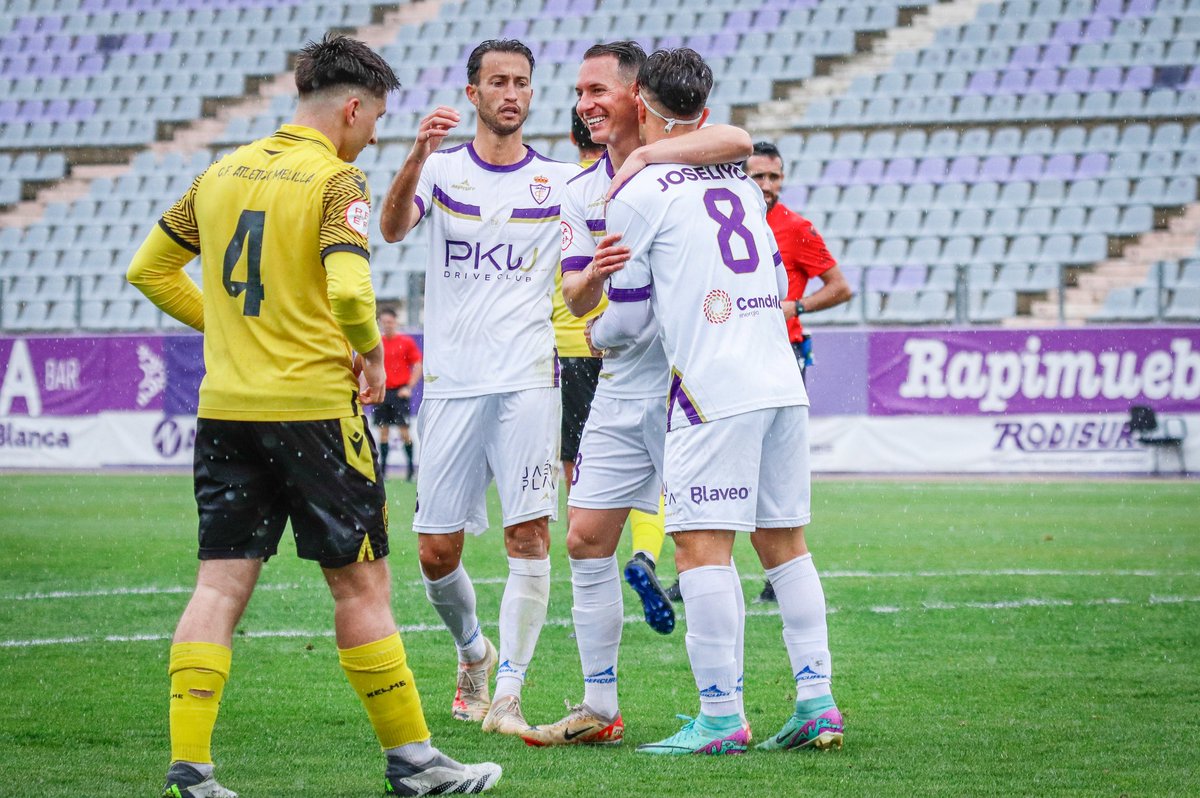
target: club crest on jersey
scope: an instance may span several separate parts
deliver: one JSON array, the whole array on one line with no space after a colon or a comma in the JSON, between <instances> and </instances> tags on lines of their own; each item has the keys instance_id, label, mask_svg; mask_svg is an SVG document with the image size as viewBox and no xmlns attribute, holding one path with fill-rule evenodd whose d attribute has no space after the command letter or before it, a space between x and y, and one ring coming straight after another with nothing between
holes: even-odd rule
<instances>
[{"instance_id":1,"label":"club crest on jersey","mask_svg":"<svg viewBox=\"0 0 1200 798\"><path fill-rule=\"evenodd\" d=\"M549 195L551 188L549 184L549 179L540 175L534 177L532 182L529 187L532 197L539 205L544 203Z\"/></svg>"},{"instance_id":2,"label":"club crest on jersey","mask_svg":"<svg viewBox=\"0 0 1200 798\"><path fill-rule=\"evenodd\" d=\"M713 324L722 324L730 318L732 307L732 302L729 294L720 289L714 289L706 295L703 305L703 312L707 320Z\"/></svg>"}]
</instances>

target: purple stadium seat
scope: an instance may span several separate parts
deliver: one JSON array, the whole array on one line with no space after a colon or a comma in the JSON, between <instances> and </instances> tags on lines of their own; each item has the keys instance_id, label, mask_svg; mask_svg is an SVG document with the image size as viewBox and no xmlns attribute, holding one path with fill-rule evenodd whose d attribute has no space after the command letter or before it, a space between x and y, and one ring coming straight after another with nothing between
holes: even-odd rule
<instances>
[{"instance_id":1,"label":"purple stadium seat","mask_svg":"<svg viewBox=\"0 0 1200 798\"><path fill-rule=\"evenodd\" d=\"M1108 171L1110 157L1108 153L1094 152L1085 154L1080 159L1076 168L1075 179L1079 180L1104 178Z\"/></svg>"},{"instance_id":2,"label":"purple stadium seat","mask_svg":"<svg viewBox=\"0 0 1200 798\"><path fill-rule=\"evenodd\" d=\"M569 0L546 0L545 4L542 10L542 16L547 17L562 17L568 14L570 4Z\"/></svg>"},{"instance_id":3,"label":"purple stadium seat","mask_svg":"<svg viewBox=\"0 0 1200 798\"><path fill-rule=\"evenodd\" d=\"M1060 77L1059 70L1054 68L1042 68L1035 71L1030 80L1028 88L1030 92L1038 92L1048 94L1058 93L1060 81Z\"/></svg>"},{"instance_id":4,"label":"purple stadium seat","mask_svg":"<svg viewBox=\"0 0 1200 798\"><path fill-rule=\"evenodd\" d=\"M1011 69L1005 71L1001 77L997 87L997 91L1002 94L1023 94L1027 90L1029 81L1029 73L1023 69Z\"/></svg>"},{"instance_id":5,"label":"purple stadium seat","mask_svg":"<svg viewBox=\"0 0 1200 798\"><path fill-rule=\"evenodd\" d=\"M1010 180L1025 180L1033 182L1038 180L1042 177L1044 168L1044 159L1042 155L1027 154L1018 157L1013 165L1010 175Z\"/></svg>"},{"instance_id":6,"label":"purple stadium seat","mask_svg":"<svg viewBox=\"0 0 1200 798\"><path fill-rule=\"evenodd\" d=\"M803 208L808 198L808 187L801 185L793 185L783 189L780 195L780 201L790 208L796 209Z\"/></svg>"},{"instance_id":7,"label":"purple stadium seat","mask_svg":"<svg viewBox=\"0 0 1200 798\"><path fill-rule=\"evenodd\" d=\"M991 94L996 91L998 74L993 70L983 70L974 73L969 80L966 93L971 94Z\"/></svg>"},{"instance_id":8,"label":"purple stadium seat","mask_svg":"<svg viewBox=\"0 0 1200 798\"><path fill-rule=\"evenodd\" d=\"M42 118L50 121L57 122L67 121L69 117L70 107L70 101L64 98L56 98L47 102Z\"/></svg>"},{"instance_id":9,"label":"purple stadium seat","mask_svg":"<svg viewBox=\"0 0 1200 798\"><path fill-rule=\"evenodd\" d=\"M1068 20L1060 20L1055 26L1052 35L1053 41L1065 44L1074 44L1079 43L1082 39L1082 20L1076 19L1070 19Z\"/></svg>"},{"instance_id":10,"label":"purple stadium seat","mask_svg":"<svg viewBox=\"0 0 1200 798\"><path fill-rule=\"evenodd\" d=\"M1106 41L1112 36L1113 30L1113 22L1110 18L1104 17L1097 17L1087 21L1081 36L1081 42L1101 42Z\"/></svg>"},{"instance_id":11,"label":"purple stadium seat","mask_svg":"<svg viewBox=\"0 0 1200 798\"><path fill-rule=\"evenodd\" d=\"M1121 68L1116 66L1106 66L1098 68L1093 74L1090 85L1090 91L1120 91L1122 82Z\"/></svg>"},{"instance_id":12,"label":"purple stadium seat","mask_svg":"<svg viewBox=\"0 0 1200 798\"><path fill-rule=\"evenodd\" d=\"M854 161L847 159L837 159L827 162L817 185L829 185L844 186L850 183L854 165Z\"/></svg>"},{"instance_id":13,"label":"purple stadium seat","mask_svg":"<svg viewBox=\"0 0 1200 798\"><path fill-rule=\"evenodd\" d=\"M9 99L0 101L0 124L6 124L17 121L18 117L18 111L19 105L17 101Z\"/></svg>"},{"instance_id":14,"label":"purple stadium seat","mask_svg":"<svg viewBox=\"0 0 1200 798\"><path fill-rule=\"evenodd\" d=\"M991 182L1002 183L1008 181L1011 168L1011 160L1008 156L992 155L985 160L980 167L978 178L979 182Z\"/></svg>"},{"instance_id":15,"label":"purple stadium seat","mask_svg":"<svg viewBox=\"0 0 1200 798\"><path fill-rule=\"evenodd\" d=\"M1045 177L1069 180L1074 178L1075 174L1076 158L1074 154L1068 153L1060 153L1050 157L1045 164L1044 171Z\"/></svg>"},{"instance_id":16,"label":"purple stadium seat","mask_svg":"<svg viewBox=\"0 0 1200 798\"><path fill-rule=\"evenodd\" d=\"M557 39L546 42L538 56L539 60L544 59L549 63L563 63L567 61L568 49L568 43L560 39Z\"/></svg>"},{"instance_id":17,"label":"purple stadium seat","mask_svg":"<svg viewBox=\"0 0 1200 798\"><path fill-rule=\"evenodd\" d=\"M850 184L855 185L876 185L881 182L884 169L884 160L876 158L867 158L858 162L853 173Z\"/></svg>"},{"instance_id":18,"label":"purple stadium seat","mask_svg":"<svg viewBox=\"0 0 1200 798\"><path fill-rule=\"evenodd\" d=\"M676 49L682 47L684 43L683 37L676 34L667 34L656 38L655 49ZM583 58L581 53L580 58Z\"/></svg>"},{"instance_id":19,"label":"purple stadium seat","mask_svg":"<svg viewBox=\"0 0 1200 798\"><path fill-rule=\"evenodd\" d=\"M921 159L918 164L914 179L914 183L939 185L946 181L947 169L947 159L938 155Z\"/></svg>"},{"instance_id":20,"label":"purple stadium seat","mask_svg":"<svg viewBox=\"0 0 1200 798\"><path fill-rule=\"evenodd\" d=\"M903 266L897 271L892 286L893 290L913 291L923 289L926 281L927 268L925 264Z\"/></svg>"},{"instance_id":21,"label":"purple stadium seat","mask_svg":"<svg viewBox=\"0 0 1200 798\"><path fill-rule=\"evenodd\" d=\"M743 9L737 9L729 12L725 18L724 29L730 32L743 32L751 29L752 14L750 11Z\"/></svg>"},{"instance_id":22,"label":"purple stadium seat","mask_svg":"<svg viewBox=\"0 0 1200 798\"><path fill-rule=\"evenodd\" d=\"M874 291L888 291L892 287L895 269L894 266L871 266L866 271L865 286L867 290Z\"/></svg>"},{"instance_id":23,"label":"purple stadium seat","mask_svg":"<svg viewBox=\"0 0 1200 798\"><path fill-rule=\"evenodd\" d=\"M1156 9L1157 0L1130 0L1125 13L1126 16L1150 16L1154 14Z\"/></svg>"},{"instance_id":24,"label":"purple stadium seat","mask_svg":"<svg viewBox=\"0 0 1200 798\"><path fill-rule=\"evenodd\" d=\"M77 70L77 74L88 76L98 75L104 68L104 57L99 54L89 54L82 59Z\"/></svg>"},{"instance_id":25,"label":"purple stadium seat","mask_svg":"<svg viewBox=\"0 0 1200 798\"><path fill-rule=\"evenodd\" d=\"M574 16L582 16L594 13L596 9L596 0L571 0L569 9L569 13Z\"/></svg>"},{"instance_id":26,"label":"purple stadium seat","mask_svg":"<svg viewBox=\"0 0 1200 798\"><path fill-rule=\"evenodd\" d=\"M502 38L520 38L525 36L530 25L530 21L526 19L510 19L504 25L501 32Z\"/></svg>"},{"instance_id":27,"label":"purple stadium seat","mask_svg":"<svg viewBox=\"0 0 1200 798\"><path fill-rule=\"evenodd\" d=\"M1052 66L1059 67L1064 67L1070 63L1072 54L1070 45L1058 42L1053 42L1046 45L1042 50L1039 65L1048 67Z\"/></svg>"},{"instance_id":28,"label":"purple stadium seat","mask_svg":"<svg viewBox=\"0 0 1200 798\"><path fill-rule=\"evenodd\" d=\"M68 53L73 51L73 41L72 36L57 34L50 37L45 43L45 52L52 54L59 54Z\"/></svg>"},{"instance_id":29,"label":"purple stadium seat","mask_svg":"<svg viewBox=\"0 0 1200 798\"><path fill-rule=\"evenodd\" d=\"M1036 45L1027 44L1017 46L1013 51L1009 61L1010 68L1034 68L1043 62L1039 53L1039 47Z\"/></svg>"},{"instance_id":30,"label":"purple stadium seat","mask_svg":"<svg viewBox=\"0 0 1200 798\"><path fill-rule=\"evenodd\" d=\"M1192 66L1186 86L1190 88L1200 88L1200 66Z\"/></svg>"},{"instance_id":31,"label":"purple stadium seat","mask_svg":"<svg viewBox=\"0 0 1200 798\"><path fill-rule=\"evenodd\" d=\"M34 34L38 30L39 17L20 17L13 23L12 33L28 35Z\"/></svg>"},{"instance_id":32,"label":"purple stadium seat","mask_svg":"<svg viewBox=\"0 0 1200 798\"><path fill-rule=\"evenodd\" d=\"M954 158L950 165L946 182L955 183L973 183L978 173L979 165L979 157L972 155L966 155Z\"/></svg>"},{"instance_id":33,"label":"purple stadium seat","mask_svg":"<svg viewBox=\"0 0 1200 798\"><path fill-rule=\"evenodd\" d=\"M592 46L595 42L592 38L581 38L573 40L568 51L566 60L569 62L577 62L581 61L586 50Z\"/></svg>"},{"instance_id":34,"label":"purple stadium seat","mask_svg":"<svg viewBox=\"0 0 1200 798\"><path fill-rule=\"evenodd\" d=\"M1145 65L1136 65L1129 68L1126 74L1123 82L1121 88L1128 90L1148 90L1153 86L1155 78L1155 70L1153 66Z\"/></svg>"},{"instance_id":35,"label":"purple stadium seat","mask_svg":"<svg viewBox=\"0 0 1200 798\"><path fill-rule=\"evenodd\" d=\"M779 26L781 18L781 11L774 9L761 9L755 13L751 25L751 30L770 32L774 32Z\"/></svg>"},{"instance_id":36,"label":"purple stadium seat","mask_svg":"<svg viewBox=\"0 0 1200 798\"><path fill-rule=\"evenodd\" d=\"M704 55L715 58L722 57L727 57L736 54L738 50L740 42L738 33L729 31L725 31L715 35L713 38L710 51Z\"/></svg>"},{"instance_id":37,"label":"purple stadium seat","mask_svg":"<svg viewBox=\"0 0 1200 798\"><path fill-rule=\"evenodd\" d=\"M881 184L907 184L912 182L915 173L916 163L912 157L899 157L892 159L888 162L881 180Z\"/></svg>"},{"instance_id":38,"label":"purple stadium seat","mask_svg":"<svg viewBox=\"0 0 1200 798\"><path fill-rule=\"evenodd\" d=\"M1117 17L1122 16L1124 8L1124 0L1098 0L1093 12L1096 16Z\"/></svg>"},{"instance_id":39,"label":"purple stadium seat","mask_svg":"<svg viewBox=\"0 0 1200 798\"><path fill-rule=\"evenodd\" d=\"M1060 91L1065 92L1088 93L1091 83L1091 71L1085 67L1074 67L1067 70L1063 76L1060 86ZM1119 69L1118 74L1119 80Z\"/></svg>"},{"instance_id":40,"label":"purple stadium seat","mask_svg":"<svg viewBox=\"0 0 1200 798\"><path fill-rule=\"evenodd\" d=\"M683 46L687 47L699 53L708 58L712 58L712 34L694 34L686 37Z\"/></svg>"},{"instance_id":41,"label":"purple stadium seat","mask_svg":"<svg viewBox=\"0 0 1200 798\"><path fill-rule=\"evenodd\" d=\"M0 56L6 56L15 55L21 52L22 42L22 37L14 35L8 36L0 37Z\"/></svg>"}]
</instances>

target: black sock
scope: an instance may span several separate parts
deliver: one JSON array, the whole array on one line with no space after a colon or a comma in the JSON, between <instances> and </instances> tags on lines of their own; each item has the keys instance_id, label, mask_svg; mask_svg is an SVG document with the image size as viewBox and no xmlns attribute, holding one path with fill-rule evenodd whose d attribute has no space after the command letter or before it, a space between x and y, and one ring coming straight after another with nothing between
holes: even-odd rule
<instances>
[{"instance_id":1,"label":"black sock","mask_svg":"<svg viewBox=\"0 0 1200 798\"><path fill-rule=\"evenodd\" d=\"M382 443L379 445L380 465L382 471L386 471L389 451L389 443Z\"/></svg>"},{"instance_id":2,"label":"black sock","mask_svg":"<svg viewBox=\"0 0 1200 798\"><path fill-rule=\"evenodd\" d=\"M403 444L407 460L408 470L409 474L411 474L413 470L413 445L410 441Z\"/></svg>"}]
</instances>

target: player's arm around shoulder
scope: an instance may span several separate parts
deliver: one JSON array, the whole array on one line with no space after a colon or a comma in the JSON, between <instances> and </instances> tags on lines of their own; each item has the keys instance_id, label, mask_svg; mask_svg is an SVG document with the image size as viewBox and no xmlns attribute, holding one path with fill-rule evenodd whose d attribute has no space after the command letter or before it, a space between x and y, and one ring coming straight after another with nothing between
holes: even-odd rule
<instances>
[{"instance_id":1,"label":"player's arm around shoulder","mask_svg":"<svg viewBox=\"0 0 1200 798\"><path fill-rule=\"evenodd\" d=\"M686 136L663 139L637 148L626 159L614 176L608 191L610 199L631 178L649 165L674 163L693 166L716 165L743 161L753 154L753 145L750 135L739 127L728 125L708 125Z\"/></svg>"},{"instance_id":2,"label":"player's arm around shoulder","mask_svg":"<svg viewBox=\"0 0 1200 798\"><path fill-rule=\"evenodd\" d=\"M381 207L380 218L380 228L385 240L392 243L402 241L422 218L422 211L414 201L423 170L428 159L438 148L447 135L459 124L460 116L456 110L447 106L439 106L421 120L410 152L390 185Z\"/></svg>"}]
</instances>

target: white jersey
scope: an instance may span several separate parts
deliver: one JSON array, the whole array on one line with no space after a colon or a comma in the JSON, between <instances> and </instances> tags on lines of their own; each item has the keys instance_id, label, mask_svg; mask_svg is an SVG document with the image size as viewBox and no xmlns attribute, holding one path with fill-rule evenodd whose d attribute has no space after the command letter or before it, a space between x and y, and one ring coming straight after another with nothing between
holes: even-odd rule
<instances>
[{"instance_id":1,"label":"white jersey","mask_svg":"<svg viewBox=\"0 0 1200 798\"><path fill-rule=\"evenodd\" d=\"M562 200L563 253L561 267L564 274L584 269L592 259L599 243L605 236L605 195L615 173L607 153L569 182ZM603 361L595 396L625 399L645 399L665 396L667 392L669 369L659 336L657 323L651 323L634 341L608 350ZM618 272L610 278L607 291L610 302L637 301L642 298L639 292L631 292L622 272Z\"/></svg>"},{"instance_id":2,"label":"white jersey","mask_svg":"<svg viewBox=\"0 0 1200 798\"><path fill-rule=\"evenodd\" d=\"M456 398L558 385L550 295L560 250L560 201L566 182L580 171L578 165L549 160L528 147L526 157L514 165L496 166L482 161L470 143L431 154L421 173L414 201L429 229L430 243L425 292L424 396Z\"/></svg>"},{"instance_id":3,"label":"white jersey","mask_svg":"<svg viewBox=\"0 0 1200 798\"><path fill-rule=\"evenodd\" d=\"M797 361L791 350L781 309L776 267L781 259L765 219L766 208L760 189L735 165L691 167L666 164L646 167L618 191L607 209L607 229L624 234L623 243L631 249L631 257L622 273L633 289L650 295L671 370L668 401L668 430L766 408L809 404Z\"/></svg>"}]
</instances>

